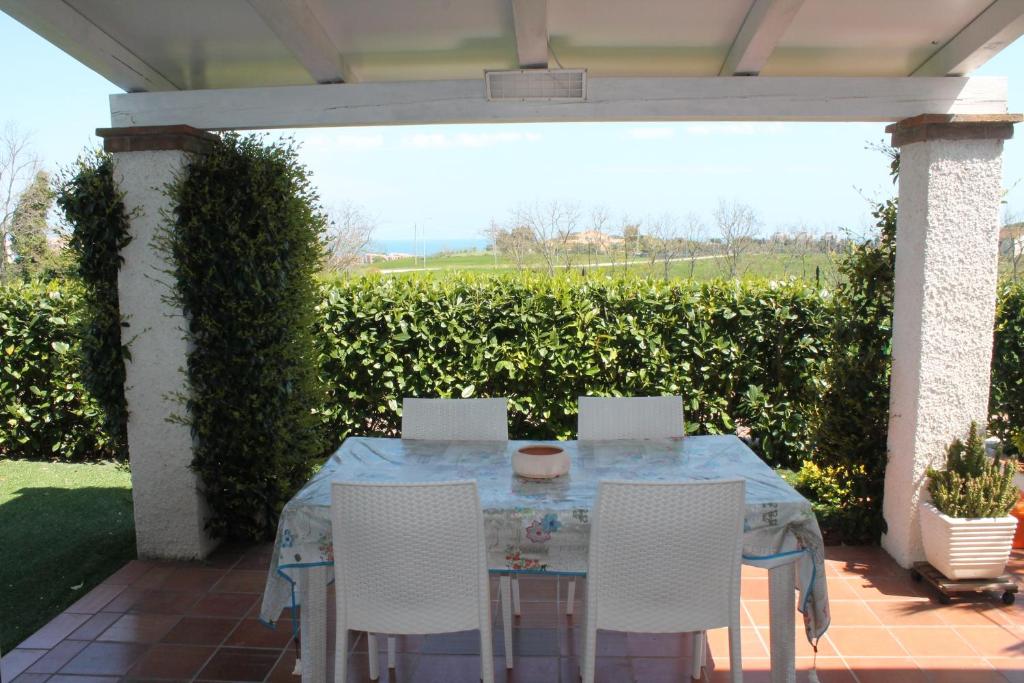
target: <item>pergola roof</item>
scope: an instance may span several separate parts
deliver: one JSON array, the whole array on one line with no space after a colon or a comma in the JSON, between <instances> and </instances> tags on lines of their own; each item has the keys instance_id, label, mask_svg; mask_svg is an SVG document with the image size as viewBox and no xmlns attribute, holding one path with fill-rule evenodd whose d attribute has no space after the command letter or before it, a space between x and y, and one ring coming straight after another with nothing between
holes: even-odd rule
<instances>
[{"instance_id":1,"label":"pergola roof","mask_svg":"<svg viewBox=\"0 0 1024 683\"><path fill-rule=\"evenodd\" d=\"M590 77L726 76L758 73L764 76L938 76L967 74L1024 32L1024 0L635 0L297 0L0 0L0 8L127 91L204 90L329 83L480 79L484 70L544 66L588 69Z\"/></svg>"}]
</instances>

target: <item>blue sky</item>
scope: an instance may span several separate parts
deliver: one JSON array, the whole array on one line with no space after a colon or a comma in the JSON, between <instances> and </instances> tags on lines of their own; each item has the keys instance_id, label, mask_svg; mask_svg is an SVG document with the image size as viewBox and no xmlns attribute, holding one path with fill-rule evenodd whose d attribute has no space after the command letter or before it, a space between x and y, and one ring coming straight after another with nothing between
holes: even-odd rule
<instances>
[{"instance_id":1,"label":"blue sky","mask_svg":"<svg viewBox=\"0 0 1024 683\"><path fill-rule=\"evenodd\" d=\"M526 124L308 129L294 132L326 206L355 202L377 220L377 239L408 239L415 225L433 239L478 237L492 219L503 221L518 204L559 199L578 203L587 212L594 206L604 206L615 220L694 212L708 218L719 198L746 202L756 209L766 234L782 228L821 232L845 228L861 234L870 225L869 200L893 194L884 157L865 146L886 140L882 124L712 123L663 124ZM0 11L0 92L5 93L0 120L31 134L34 147L48 169L57 170L73 160L83 148L99 144L92 131L110 124L107 95L120 90ZM975 74L1010 76L1010 111L1024 111L1024 40L1018 40ZM1024 176L1024 144L1018 138L1005 144L1004 181L1010 211L1024 212Z\"/></svg>"}]
</instances>

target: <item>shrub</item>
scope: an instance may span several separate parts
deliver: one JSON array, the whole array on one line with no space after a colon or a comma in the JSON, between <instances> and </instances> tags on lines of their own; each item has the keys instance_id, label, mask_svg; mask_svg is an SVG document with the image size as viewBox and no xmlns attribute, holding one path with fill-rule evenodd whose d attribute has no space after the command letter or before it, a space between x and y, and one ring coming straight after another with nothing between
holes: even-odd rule
<instances>
[{"instance_id":1,"label":"shrub","mask_svg":"<svg viewBox=\"0 0 1024 683\"><path fill-rule=\"evenodd\" d=\"M120 251L131 241L129 219L113 176L113 161L110 155L98 151L80 157L58 184L57 203L72 230L68 246L73 255L83 292L81 321L77 328L78 350L83 361L82 374L84 385L103 409L103 423L113 455L127 458L127 407L124 390L126 359L130 358L128 344L121 338L122 322L119 305L118 272L123 259Z\"/></svg>"},{"instance_id":2,"label":"shrub","mask_svg":"<svg viewBox=\"0 0 1024 683\"><path fill-rule=\"evenodd\" d=\"M510 434L516 438L567 438L574 435L579 395L683 395L689 429L695 433L733 432L737 423L750 427L755 446L774 464L798 463L805 456L810 438L808 417L816 397L815 380L827 327L824 298L804 283L708 283L552 278L525 275L501 278L456 276L435 279L363 278L325 284L317 316L321 379L328 392L321 414L325 437L332 445L353 434L398 434L401 401L404 396L506 396L510 398Z\"/></svg>"},{"instance_id":3,"label":"shrub","mask_svg":"<svg viewBox=\"0 0 1024 683\"><path fill-rule=\"evenodd\" d=\"M989 409L990 420L989 427L991 433L999 437L1010 453L1021 454L1011 437L1016 432L1024 432L1024 281L1005 282L1000 285L997 306L992 365L992 379Z\"/></svg>"},{"instance_id":4,"label":"shrub","mask_svg":"<svg viewBox=\"0 0 1024 683\"><path fill-rule=\"evenodd\" d=\"M191 344L187 364L188 400L183 418L190 423L196 442L193 468L200 474L213 515L208 525L212 533L249 539L272 538L281 507L309 475L311 461L322 453L313 411L320 401L311 333L317 293L313 279L321 258L319 236L325 224L307 170L298 163L294 146L288 142L264 144L260 137L229 134L220 139L208 155L197 157L168 189L176 209L160 245L169 252L174 280L174 297L187 317Z\"/></svg>"},{"instance_id":5,"label":"shrub","mask_svg":"<svg viewBox=\"0 0 1024 683\"><path fill-rule=\"evenodd\" d=\"M46 460L59 459L73 461L114 457L119 451L117 443L104 428L104 411L83 385L77 353L79 318L82 297L80 289L72 283L38 282L0 286L0 434L0 457Z\"/></svg>"},{"instance_id":6,"label":"shrub","mask_svg":"<svg viewBox=\"0 0 1024 683\"><path fill-rule=\"evenodd\" d=\"M1017 468L1010 463L1000 463L999 455L991 461L986 457L984 438L976 423L972 423L966 444L958 438L948 447L945 471L937 471L931 467L927 471L929 492L936 508L945 515L957 518L975 518L998 517L1008 514L1018 499L1018 491L1013 480Z\"/></svg>"}]
</instances>

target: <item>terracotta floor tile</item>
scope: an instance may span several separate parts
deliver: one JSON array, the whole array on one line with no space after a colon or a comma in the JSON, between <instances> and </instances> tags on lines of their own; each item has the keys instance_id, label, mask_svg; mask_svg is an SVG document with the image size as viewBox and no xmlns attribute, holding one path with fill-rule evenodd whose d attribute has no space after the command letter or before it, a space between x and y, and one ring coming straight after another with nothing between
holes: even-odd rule
<instances>
[{"instance_id":1,"label":"terracotta floor tile","mask_svg":"<svg viewBox=\"0 0 1024 683\"><path fill-rule=\"evenodd\" d=\"M208 617L183 617L174 627L163 636L162 642L169 644L212 646L220 646L238 624L239 620Z\"/></svg>"},{"instance_id":2,"label":"terracotta floor tile","mask_svg":"<svg viewBox=\"0 0 1024 683\"><path fill-rule=\"evenodd\" d=\"M1009 657L1016 656L1024 658L1024 628L1013 626L963 626L956 628L959 635L968 642L975 652L986 657Z\"/></svg>"},{"instance_id":3,"label":"terracotta floor tile","mask_svg":"<svg viewBox=\"0 0 1024 683\"><path fill-rule=\"evenodd\" d=\"M39 659L46 654L46 650L36 650L16 649L4 654L0 660L0 673L4 681L10 680L19 675Z\"/></svg>"},{"instance_id":4,"label":"terracotta floor tile","mask_svg":"<svg viewBox=\"0 0 1024 683\"><path fill-rule=\"evenodd\" d=\"M199 600L199 594L187 592L153 591L148 591L134 602L129 611L139 613L154 614L184 615Z\"/></svg>"},{"instance_id":5,"label":"terracotta floor tile","mask_svg":"<svg viewBox=\"0 0 1024 683\"><path fill-rule=\"evenodd\" d=\"M59 615L20 644L18 647L24 649L48 649L55 646L90 619L90 614L64 613Z\"/></svg>"},{"instance_id":6,"label":"terracotta floor tile","mask_svg":"<svg viewBox=\"0 0 1024 683\"><path fill-rule=\"evenodd\" d=\"M897 600L883 600L864 603L878 618L885 625L897 626L901 625L912 626L939 626L945 623L941 616L943 606L928 601L916 600L901 601Z\"/></svg>"},{"instance_id":7,"label":"terracotta floor tile","mask_svg":"<svg viewBox=\"0 0 1024 683\"><path fill-rule=\"evenodd\" d=\"M89 644L63 667L60 673L75 674L124 675L147 650L149 646L133 643L106 643L94 642Z\"/></svg>"},{"instance_id":8,"label":"terracotta floor tile","mask_svg":"<svg viewBox=\"0 0 1024 683\"><path fill-rule=\"evenodd\" d=\"M93 614L100 611L118 595L125 589L125 585L100 584L68 608L65 612L78 613Z\"/></svg>"},{"instance_id":9,"label":"terracotta floor tile","mask_svg":"<svg viewBox=\"0 0 1024 683\"><path fill-rule=\"evenodd\" d=\"M1007 658L993 657L986 658L987 662L1000 672L1007 678L1010 683L1024 683L1024 658L1020 657Z\"/></svg>"},{"instance_id":10,"label":"terracotta floor tile","mask_svg":"<svg viewBox=\"0 0 1024 683\"><path fill-rule=\"evenodd\" d=\"M116 642L153 643L160 641L176 624L181 618L175 615L153 614L126 614L116 621L95 640L99 641Z\"/></svg>"},{"instance_id":11,"label":"terracotta floor tile","mask_svg":"<svg viewBox=\"0 0 1024 683\"><path fill-rule=\"evenodd\" d=\"M160 585L160 590L175 592L186 592L205 593L228 572L222 569L207 569L200 566L187 566L174 569Z\"/></svg>"},{"instance_id":12,"label":"terracotta floor tile","mask_svg":"<svg viewBox=\"0 0 1024 683\"><path fill-rule=\"evenodd\" d=\"M254 619L243 619L230 635L224 645L235 647L248 647L281 649L291 641L292 635L292 621L281 620L275 628L271 628Z\"/></svg>"},{"instance_id":13,"label":"terracotta floor tile","mask_svg":"<svg viewBox=\"0 0 1024 683\"><path fill-rule=\"evenodd\" d=\"M1007 615L1008 610L1004 607L981 603L970 603L957 602L947 605L939 605L935 611L939 618L945 623L956 626L1000 626L1014 623Z\"/></svg>"},{"instance_id":14,"label":"terracotta floor tile","mask_svg":"<svg viewBox=\"0 0 1024 683\"><path fill-rule=\"evenodd\" d=\"M83 625L67 637L72 640L94 640L122 616L121 613L107 612L101 612L90 617Z\"/></svg>"},{"instance_id":15,"label":"terracotta floor tile","mask_svg":"<svg viewBox=\"0 0 1024 683\"><path fill-rule=\"evenodd\" d=\"M518 627L539 627L556 628L564 619L564 603L556 605L553 599L549 601L521 602L521 616L512 618L514 625Z\"/></svg>"},{"instance_id":16,"label":"terracotta floor tile","mask_svg":"<svg viewBox=\"0 0 1024 683\"><path fill-rule=\"evenodd\" d=\"M868 603L862 601L830 600L831 624L837 626L873 626L885 623L878 615L877 611L870 607ZM762 623L768 623L767 612ZM874 604L890 604L889 602Z\"/></svg>"},{"instance_id":17,"label":"terracotta floor tile","mask_svg":"<svg viewBox=\"0 0 1024 683\"><path fill-rule=\"evenodd\" d=\"M860 590L855 589L853 585L847 580L841 579L832 579L828 581L827 589L830 600L863 600L864 596Z\"/></svg>"},{"instance_id":18,"label":"terracotta floor tile","mask_svg":"<svg viewBox=\"0 0 1024 683\"><path fill-rule=\"evenodd\" d=\"M220 648L200 672L198 678L204 680L247 682L254 681L262 681L270 672L281 655L281 651L237 648Z\"/></svg>"},{"instance_id":19,"label":"terracotta floor tile","mask_svg":"<svg viewBox=\"0 0 1024 683\"><path fill-rule=\"evenodd\" d=\"M50 679L50 674L24 673L13 679L12 683L43 683Z\"/></svg>"},{"instance_id":20,"label":"terracotta floor tile","mask_svg":"<svg viewBox=\"0 0 1024 683\"><path fill-rule=\"evenodd\" d=\"M139 678L152 677L178 679L190 679L197 674L214 654L216 648L190 645L175 645L159 644L151 648L132 668L129 672L129 676Z\"/></svg>"},{"instance_id":21,"label":"terracotta floor tile","mask_svg":"<svg viewBox=\"0 0 1024 683\"><path fill-rule=\"evenodd\" d=\"M841 657L904 657L908 655L898 641L883 628L861 627L831 627L828 632L827 636Z\"/></svg>"},{"instance_id":22,"label":"terracotta floor tile","mask_svg":"<svg viewBox=\"0 0 1024 683\"><path fill-rule=\"evenodd\" d=\"M258 604L259 596L254 594L236 593L208 593L202 597L188 610L188 614L192 616L225 617L241 618L252 608Z\"/></svg>"},{"instance_id":23,"label":"terracotta floor tile","mask_svg":"<svg viewBox=\"0 0 1024 683\"><path fill-rule=\"evenodd\" d=\"M853 589L857 597L866 600L905 600L912 599L923 600L927 599L922 587L912 581L909 576L884 576L871 575L867 577L844 579L846 586ZM830 589L840 582L836 581L829 584Z\"/></svg>"},{"instance_id":24,"label":"terracotta floor tile","mask_svg":"<svg viewBox=\"0 0 1024 683\"><path fill-rule=\"evenodd\" d=\"M75 656L89 644L84 641L67 640L58 644L28 668L27 671L31 673L56 673L62 668Z\"/></svg>"},{"instance_id":25,"label":"terracotta floor tile","mask_svg":"<svg viewBox=\"0 0 1024 683\"><path fill-rule=\"evenodd\" d=\"M499 657L495 659L495 683L532 683L542 681L559 681L559 657L515 657L514 668L510 670L505 668L504 659Z\"/></svg>"},{"instance_id":26,"label":"terracotta floor tile","mask_svg":"<svg viewBox=\"0 0 1024 683\"><path fill-rule=\"evenodd\" d=\"M619 683L632 680L632 669L630 662L627 658L611 657L597 657L595 663L595 683ZM578 676L579 668L579 664L575 663L575 670ZM576 678L570 680L577 681L580 679ZM572 669L572 665L570 665L570 672Z\"/></svg>"},{"instance_id":27,"label":"terracotta floor tile","mask_svg":"<svg viewBox=\"0 0 1024 683\"><path fill-rule=\"evenodd\" d=\"M266 583L267 575L266 571L238 569L229 570L212 588L210 592L219 593L249 593L262 594Z\"/></svg>"},{"instance_id":28,"label":"terracotta floor tile","mask_svg":"<svg viewBox=\"0 0 1024 683\"><path fill-rule=\"evenodd\" d=\"M741 646L742 658L744 662L748 659L754 659L767 657L768 653L755 628L741 628ZM727 662L729 658L728 629L721 628L712 630L707 632L708 644L716 662L721 661Z\"/></svg>"},{"instance_id":29,"label":"terracotta floor tile","mask_svg":"<svg viewBox=\"0 0 1024 683\"><path fill-rule=\"evenodd\" d=\"M865 657L867 658L849 657L844 659L850 670L855 674L861 683L926 683L927 679L914 660L910 658Z\"/></svg>"},{"instance_id":30,"label":"terracotta floor tile","mask_svg":"<svg viewBox=\"0 0 1024 683\"><path fill-rule=\"evenodd\" d=\"M689 680L692 669L690 658L664 657L633 657L630 662L633 676L633 680L654 683L674 683Z\"/></svg>"},{"instance_id":31,"label":"terracotta floor tile","mask_svg":"<svg viewBox=\"0 0 1024 683\"><path fill-rule=\"evenodd\" d=\"M750 578L752 579L746 579L741 582L741 598L745 600L768 600L768 579Z\"/></svg>"},{"instance_id":32,"label":"terracotta floor tile","mask_svg":"<svg viewBox=\"0 0 1024 683\"><path fill-rule=\"evenodd\" d=\"M598 630L596 651L598 657L626 657L628 653L628 633ZM580 655L583 651L583 641L581 629L573 628L563 632L562 656L569 656ZM573 650L569 651L570 646Z\"/></svg>"},{"instance_id":33,"label":"terracotta floor tile","mask_svg":"<svg viewBox=\"0 0 1024 683\"><path fill-rule=\"evenodd\" d=\"M158 588L163 582L173 571L173 566L166 564L155 564L150 570L133 582L131 586L143 590L153 590Z\"/></svg>"},{"instance_id":34,"label":"terracotta floor tile","mask_svg":"<svg viewBox=\"0 0 1024 683\"><path fill-rule=\"evenodd\" d=\"M91 675L77 675L57 674L48 679L47 683L117 683L119 678L115 676Z\"/></svg>"},{"instance_id":35,"label":"terracotta floor tile","mask_svg":"<svg viewBox=\"0 0 1024 683\"><path fill-rule=\"evenodd\" d=\"M107 584L122 585L129 585L138 580L148 572L154 566L151 562L143 560L132 560L101 583Z\"/></svg>"},{"instance_id":36,"label":"terracotta floor tile","mask_svg":"<svg viewBox=\"0 0 1024 683\"><path fill-rule=\"evenodd\" d=\"M917 663L929 683L1006 683L1006 678L992 667L989 663L982 658L917 658Z\"/></svg>"},{"instance_id":37,"label":"terracotta floor tile","mask_svg":"<svg viewBox=\"0 0 1024 683\"><path fill-rule=\"evenodd\" d=\"M900 626L893 627L889 630L912 657L969 657L977 655L967 641L960 637L952 627L944 626Z\"/></svg>"},{"instance_id":38,"label":"terracotta floor tile","mask_svg":"<svg viewBox=\"0 0 1024 683\"><path fill-rule=\"evenodd\" d=\"M478 683L480 678L480 665L478 657L443 655L422 654L417 656L416 664L413 676L414 680L435 681L449 683Z\"/></svg>"},{"instance_id":39,"label":"terracotta floor tile","mask_svg":"<svg viewBox=\"0 0 1024 683\"><path fill-rule=\"evenodd\" d=\"M807 638L802 623L797 623L795 630L794 639L797 657L813 657L815 651ZM827 634L818 641L818 655L824 657L834 657L838 654L835 647L831 642ZM770 627L761 627L757 629L763 641L770 650Z\"/></svg>"},{"instance_id":40,"label":"terracotta floor tile","mask_svg":"<svg viewBox=\"0 0 1024 683\"><path fill-rule=\"evenodd\" d=\"M816 673L820 683L857 683L857 680L847 667L845 661L837 657L818 657L816 662ZM809 673L815 665L814 658L798 657L796 661L797 677L798 683L806 683L810 681Z\"/></svg>"}]
</instances>

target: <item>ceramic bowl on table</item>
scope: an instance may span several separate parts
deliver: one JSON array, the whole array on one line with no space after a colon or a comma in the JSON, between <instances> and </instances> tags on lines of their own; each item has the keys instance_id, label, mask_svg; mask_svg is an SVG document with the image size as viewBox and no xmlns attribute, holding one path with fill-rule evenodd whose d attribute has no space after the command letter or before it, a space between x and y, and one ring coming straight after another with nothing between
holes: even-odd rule
<instances>
[{"instance_id":1,"label":"ceramic bowl on table","mask_svg":"<svg viewBox=\"0 0 1024 683\"><path fill-rule=\"evenodd\" d=\"M512 464L514 472L519 476L529 479L550 479L569 473L570 461L568 454L561 447L537 444L525 446L517 450L512 457Z\"/></svg>"}]
</instances>

